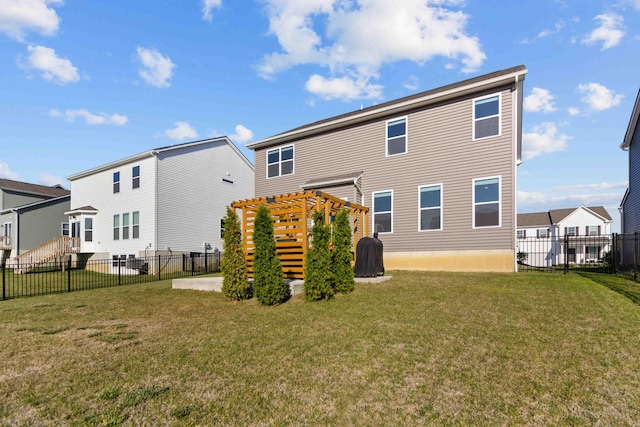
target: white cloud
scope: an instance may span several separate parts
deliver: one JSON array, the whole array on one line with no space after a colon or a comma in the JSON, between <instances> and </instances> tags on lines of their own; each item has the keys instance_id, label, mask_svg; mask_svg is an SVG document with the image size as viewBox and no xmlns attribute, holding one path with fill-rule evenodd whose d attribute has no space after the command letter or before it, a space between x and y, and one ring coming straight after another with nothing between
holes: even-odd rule
<instances>
[{"instance_id":1,"label":"white cloud","mask_svg":"<svg viewBox=\"0 0 640 427\"><path fill-rule=\"evenodd\" d=\"M249 141L254 137L253 132L249 129L242 125L237 125L235 128L235 133L228 136L232 141L236 141L242 143Z\"/></svg>"},{"instance_id":2,"label":"white cloud","mask_svg":"<svg viewBox=\"0 0 640 427\"><path fill-rule=\"evenodd\" d=\"M73 110L67 110L63 113L53 108L50 112L51 117L59 117L64 118L68 121L74 121L78 117L83 118L88 125L97 125L108 124L121 126L127 123L128 119L126 116L120 115L115 113L110 115L106 113L93 114L85 109Z\"/></svg>"},{"instance_id":3,"label":"white cloud","mask_svg":"<svg viewBox=\"0 0 640 427\"><path fill-rule=\"evenodd\" d=\"M59 185L64 185L66 182L66 180L62 178L55 176L51 174L43 173L38 178L38 183L42 185L50 186Z\"/></svg>"},{"instance_id":4,"label":"white cloud","mask_svg":"<svg viewBox=\"0 0 640 427\"><path fill-rule=\"evenodd\" d=\"M571 116L575 116L580 114L580 110L578 108L574 107L570 107L569 109L568 107L568 111Z\"/></svg>"},{"instance_id":5,"label":"white cloud","mask_svg":"<svg viewBox=\"0 0 640 427\"><path fill-rule=\"evenodd\" d=\"M212 22L212 9L216 8L220 8L222 5L222 0L203 0L203 6L202 10L203 14L203 19L209 22Z\"/></svg>"},{"instance_id":6,"label":"white cloud","mask_svg":"<svg viewBox=\"0 0 640 427\"><path fill-rule=\"evenodd\" d=\"M594 20L600 21L600 26L594 30L587 36L582 39L582 44L592 44L602 42L602 50L617 46L625 34L624 29L624 19L622 16L615 13L606 13L595 16Z\"/></svg>"},{"instance_id":7,"label":"white cloud","mask_svg":"<svg viewBox=\"0 0 640 427\"><path fill-rule=\"evenodd\" d=\"M403 82L403 86L407 89L413 91L417 90L419 86L419 81L418 77L414 76L410 76Z\"/></svg>"},{"instance_id":8,"label":"white cloud","mask_svg":"<svg viewBox=\"0 0 640 427\"><path fill-rule=\"evenodd\" d=\"M18 174L10 170L10 168L8 164L3 162L0 162L0 178L8 179L13 180L18 180L19 178Z\"/></svg>"},{"instance_id":9,"label":"white cloud","mask_svg":"<svg viewBox=\"0 0 640 427\"><path fill-rule=\"evenodd\" d=\"M161 88L170 87L170 82L168 81L172 78L174 70L177 66L173 63L169 57L164 57L156 50L139 47L137 49L138 58L144 67L139 70L139 75L144 81L153 86Z\"/></svg>"},{"instance_id":10,"label":"white cloud","mask_svg":"<svg viewBox=\"0 0 640 427\"><path fill-rule=\"evenodd\" d=\"M174 122L175 127L173 129L169 129L164 132L164 135L171 139L180 141L186 139L194 139L198 137L198 133L189 123L185 122Z\"/></svg>"},{"instance_id":11,"label":"white cloud","mask_svg":"<svg viewBox=\"0 0 640 427\"><path fill-rule=\"evenodd\" d=\"M531 94L524 99L524 110L527 112L542 112L549 113L553 112L558 109L554 107L553 102L554 96L550 94L548 90L536 87L534 87Z\"/></svg>"},{"instance_id":12,"label":"white cloud","mask_svg":"<svg viewBox=\"0 0 640 427\"><path fill-rule=\"evenodd\" d=\"M556 187L556 191L571 191L594 190L621 189L625 191L628 186L628 182L611 183L601 182L603 183L587 184L576 184L572 185L560 186Z\"/></svg>"},{"instance_id":13,"label":"white cloud","mask_svg":"<svg viewBox=\"0 0 640 427\"><path fill-rule=\"evenodd\" d=\"M591 110L598 111L603 111L620 104L621 101L624 97L624 95L618 94L602 85L595 83L590 83L586 84L580 84L577 90L585 95L580 99L588 105Z\"/></svg>"},{"instance_id":14,"label":"white cloud","mask_svg":"<svg viewBox=\"0 0 640 427\"><path fill-rule=\"evenodd\" d=\"M314 94L325 100L341 99L346 101L356 99L372 99L381 97L382 86L368 83L368 79L355 80L346 76L338 78L332 78L328 79L316 74L310 77L306 82L305 87L309 92Z\"/></svg>"},{"instance_id":15,"label":"white cloud","mask_svg":"<svg viewBox=\"0 0 640 427\"><path fill-rule=\"evenodd\" d=\"M628 5L634 8L638 11L640 11L640 0L622 0L621 3L623 5Z\"/></svg>"},{"instance_id":16,"label":"white cloud","mask_svg":"<svg viewBox=\"0 0 640 427\"><path fill-rule=\"evenodd\" d=\"M25 68L38 70L42 72L42 77L47 80L63 85L69 83L78 82L80 79L77 68L73 66L70 60L58 57L53 49L41 46L28 46L27 49L29 53L26 63L22 64Z\"/></svg>"},{"instance_id":17,"label":"white cloud","mask_svg":"<svg viewBox=\"0 0 640 427\"><path fill-rule=\"evenodd\" d=\"M311 64L326 67L329 71L329 77L312 76L307 82L307 87L328 91L315 93L325 99L357 97L370 98L379 91L370 81L377 79L380 68L385 64L406 60L421 64L435 57L444 57L459 63L463 72L473 72L481 66L486 58L478 38L467 34L466 27L469 16L457 8L462 3L457 0L441 0L434 2L415 0L405 1L401 7L387 0L310 0L302 2L298 0L266 0L271 33L277 37L282 51L265 55L258 68L259 74L265 78L272 78L278 73L300 64Z\"/></svg>"},{"instance_id":18,"label":"white cloud","mask_svg":"<svg viewBox=\"0 0 640 427\"><path fill-rule=\"evenodd\" d=\"M517 195L519 211L546 211L551 209L566 208L584 206L614 206L613 210L608 209L609 213L613 215L622 198L624 191L618 192L606 192L602 193L596 192L589 192L581 194L568 191L557 188L539 192L518 191Z\"/></svg>"},{"instance_id":19,"label":"white cloud","mask_svg":"<svg viewBox=\"0 0 640 427\"><path fill-rule=\"evenodd\" d=\"M545 122L540 125L534 126L531 132L523 133L523 159L528 160L543 154L547 154L559 151L566 151L567 147L567 142L573 137L559 133L556 124L552 122Z\"/></svg>"},{"instance_id":20,"label":"white cloud","mask_svg":"<svg viewBox=\"0 0 640 427\"><path fill-rule=\"evenodd\" d=\"M543 38L558 33L563 29L565 25L564 22L560 21L555 24L554 29L546 29L540 32L537 36L539 38Z\"/></svg>"},{"instance_id":21,"label":"white cloud","mask_svg":"<svg viewBox=\"0 0 640 427\"><path fill-rule=\"evenodd\" d=\"M57 32L60 20L55 10L50 7L64 4L62 0L0 0L0 31L12 38L19 41L24 41L27 32L34 31L46 36L52 36Z\"/></svg>"}]
</instances>

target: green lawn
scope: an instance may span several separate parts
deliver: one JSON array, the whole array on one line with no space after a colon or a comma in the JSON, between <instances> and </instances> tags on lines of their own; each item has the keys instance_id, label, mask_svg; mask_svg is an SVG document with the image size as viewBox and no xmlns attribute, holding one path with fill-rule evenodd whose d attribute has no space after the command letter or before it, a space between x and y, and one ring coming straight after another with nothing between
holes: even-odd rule
<instances>
[{"instance_id":1,"label":"green lawn","mask_svg":"<svg viewBox=\"0 0 640 427\"><path fill-rule=\"evenodd\" d=\"M0 425L261 425L364 425L636 425L640 417L640 306L601 283L580 275L520 274L473 274L392 272L393 280L379 284L357 284L355 292L326 302L308 303L300 295L280 306L265 308L255 301L227 302L220 294L172 290L168 281L12 300L0 301Z\"/></svg>"}]
</instances>

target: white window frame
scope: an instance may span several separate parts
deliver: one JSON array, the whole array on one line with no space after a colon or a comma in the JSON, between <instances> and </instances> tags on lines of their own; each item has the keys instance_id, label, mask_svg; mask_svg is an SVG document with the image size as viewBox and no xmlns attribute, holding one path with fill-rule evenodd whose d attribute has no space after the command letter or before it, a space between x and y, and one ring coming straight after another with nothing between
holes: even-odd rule
<instances>
[{"instance_id":1,"label":"white window frame","mask_svg":"<svg viewBox=\"0 0 640 427\"><path fill-rule=\"evenodd\" d=\"M575 226L567 226L567 236L574 237L577 235L576 230L577 232L577 227Z\"/></svg>"},{"instance_id":2,"label":"white window frame","mask_svg":"<svg viewBox=\"0 0 640 427\"><path fill-rule=\"evenodd\" d=\"M289 176L295 174L295 144L289 144L283 146L270 149L266 149L266 156L265 160L266 164L266 179L272 179L284 176ZM282 173L282 150L291 147L293 152L293 156L291 160L292 164L292 169L291 173L284 175ZM269 152L274 152L272 151L279 150L279 154L278 167L279 171L278 175L269 176Z\"/></svg>"},{"instance_id":3,"label":"white window frame","mask_svg":"<svg viewBox=\"0 0 640 427\"><path fill-rule=\"evenodd\" d=\"M385 151L386 157L393 157L406 154L408 153L408 116L402 116L404 117L399 117L386 121L385 130ZM400 153L390 154L389 151L389 143L390 139L394 139L399 137L388 138L388 134L389 126L392 123L401 121L404 120L405 124L405 132L404 136L405 140L405 151Z\"/></svg>"},{"instance_id":4,"label":"white window frame","mask_svg":"<svg viewBox=\"0 0 640 427\"><path fill-rule=\"evenodd\" d=\"M597 225L595 226L587 226L587 235L590 236L597 236L598 234L598 227ZM594 230L592 234L592 229Z\"/></svg>"},{"instance_id":5,"label":"white window frame","mask_svg":"<svg viewBox=\"0 0 640 427\"><path fill-rule=\"evenodd\" d=\"M61 236L66 237L70 237L71 232L70 228L70 224L67 222L62 222L61 225ZM65 231L65 225L66 227L66 234Z\"/></svg>"},{"instance_id":6,"label":"white window frame","mask_svg":"<svg viewBox=\"0 0 640 427\"><path fill-rule=\"evenodd\" d=\"M139 165L137 165L132 167L132 189L136 189L140 188L140 181L141 183L140 174L141 174ZM137 175L135 174L136 168L138 173Z\"/></svg>"},{"instance_id":7,"label":"white window frame","mask_svg":"<svg viewBox=\"0 0 640 427\"><path fill-rule=\"evenodd\" d=\"M121 226L122 230L122 240L126 240L130 239L130 214L128 213L124 213L120 216L122 216ZM125 218L126 220L126 225L125 222Z\"/></svg>"},{"instance_id":8,"label":"white window frame","mask_svg":"<svg viewBox=\"0 0 640 427\"><path fill-rule=\"evenodd\" d=\"M114 214L113 217L113 224L112 222L113 228L113 232L112 236L114 241L118 240L119 242L120 238L120 214ZM116 229L117 231L117 236L116 233Z\"/></svg>"},{"instance_id":9,"label":"white window frame","mask_svg":"<svg viewBox=\"0 0 640 427\"><path fill-rule=\"evenodd\" d=\"M138 211L133 211L131 217L131 238L134 239L138 239L140 236L140 212ZM137 222L136 219L136 215L137 217Z\"/></svg>"},{"instance_id":10,"label":"white window frame","mask_svg":"<svg viewBox=\"0 0 640 427\"><path fill-rule=\"evenodd\" d=\"M2 235L5 237L12 237L12 222L9 221L2 224Z\"/></svg>"},{"instance_id":11,"label":"white window frame","mask_svg":"<svg viewBox=\"0 0 640 427\"><path fill-rule=\"evenodd\" d=\"M502 227L502 178L501 174L496 176L491 176L476 178L472 179L472 229L483 229L498 228ZM493 179L498 178L498 225L482 226L476 226L476 219L475 217L476 205L488 204L496 203L495 201L487 202L480 202L476 204L475 198L475 194L476 182L486 180Z\"/></svg>"},{"instance_id":12,"label":"white window frame","mask_svg":"<svg viewBox=\"0 0 640 427\"><path fill-rule=\"evenodd\" d=\"M500 92L472 99L472 141L487 139L488 138L498 137L502 135L502 97ZM496 115L488 116L480 118L475 118L476 110L476 102L491 98L498 96L498 114ZM476 121L488 119L494 117L498 117L498 133L499 134L476 138Z\"/></svg>"},{"instance_id":13,"label":"white window frame","mask_svg":"<svg viewBox=\"0 0 640 427\"><path fill-rule=\"evenodd\" d=\"M516 234L516 238L520 240L526 239L525 238L525 230L523 229L518 229Z\"/></svg>"},{"instance_id":14,"label":"white window frame","mask_svg":"<svg viewBox=\"0 0 640 427\"><path fill-rule=\"evenodd\" d=\"M376 213L391 213L391 231L385 232L378 232L378 234L393 234L393 189L388 190L384 190L372 192L372 200L371 204L373 217L372 220L372 234L376 232L375 227L375 217ZM391 210L389 211L375 212L375 195L384 193L390 193L391 197Z\"/></svg>"},{"instance_id":15,"label":"white window frame","mask_svg":"<svg viewBox=\"0 0 640 427\"><path fill-rule=\"evenodd\" d=\"M539 238L548 238L549 236L549 230L546 228L542 228L538 229L538 234ZM544 232L544 236L543 234Z\"/></svg>"},{"instance_id":16,"label":"white window frame","mask_svg":"<svg viewBox=\"0 0 640 427\"><path fill-rule=\"evenodd\" d=\"M113 183L112 181L113 187L113 194L121 193L120 192L120 188L121 178L120 171L115 171L117 172L113 172ZM117 175L117 181L116 178L116 173Z\"/></svg>"},{"instance_id":17,"label":"white window frame","mask_svg":"<svg viewBox=\"0 0 640 427\"><path fill-rule=\"evenodd\" d=\"M428 232L443 231L443 224L444 220L443 215L443 183L435 183L437 184L422 185L418 187L418 232ZM437 209L432 207L430 208L421 208L420 198L421 196L421 190L424 188L428 188L431 187L439 187L440 191L440 202L438 208L440 211L440 227L436 229L421 229L421 212L424 210L432 210Z\"/></svg>"},{"instance_id":18,"label":"white window frame","mask_svg":"<svg viewBox=\"0 0 640 427\"><path fill-rule=\"evenodd\" d=\"M93 218L91 217L85 217L84 220L84 241L87 242L92 242L93 240Z\"/></svg>"}]
</instances>

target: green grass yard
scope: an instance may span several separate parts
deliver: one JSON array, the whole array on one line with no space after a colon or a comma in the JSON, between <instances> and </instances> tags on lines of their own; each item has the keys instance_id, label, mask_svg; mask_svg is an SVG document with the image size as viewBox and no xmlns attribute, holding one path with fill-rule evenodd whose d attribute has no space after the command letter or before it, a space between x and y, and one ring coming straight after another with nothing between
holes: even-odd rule
<instances>
[{"instance_id":1,"label":"green grass yard","mask_svg":"<svg viewBox=\"0 0 640 427\"><path fill-rule=\"evenodd\" d=\"M308 303L299 295L283 305L266 309L255 301L229 302L217 293L172 290L169 281L0 301L0 425L173 425L364 425L636 425L640 417L640 306L611 288L634 289L634 284L618 278L593 280L579 275L522 274L480 274L392 272L394 279L380 284L357 284L354 293L325 302Z\"/></svg>"}]
</instances>

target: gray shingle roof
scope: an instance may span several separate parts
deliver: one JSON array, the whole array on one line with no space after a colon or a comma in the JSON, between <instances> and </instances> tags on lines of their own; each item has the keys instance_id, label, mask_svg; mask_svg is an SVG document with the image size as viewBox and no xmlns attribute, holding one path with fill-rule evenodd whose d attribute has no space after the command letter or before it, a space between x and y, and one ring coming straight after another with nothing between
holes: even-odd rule
<instances>
[{"instance_id":1,"label":"gray shingle roof","mask_svg":"<svg viewBox=\"0 0 640 427\"><path fill-rule=\"evenodd\" d=\"M39 195L51 197L56 197L70 194L70 191L58 185L54 186L47 186L6 179L0 179L0 189L8 190Z\"/></svg>"}]
</instances>

